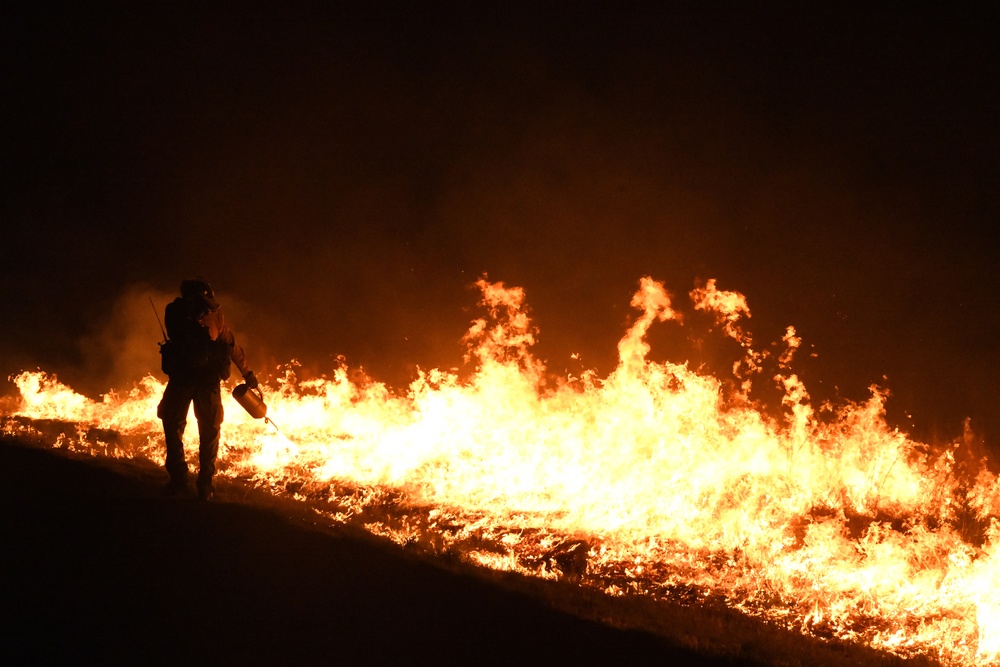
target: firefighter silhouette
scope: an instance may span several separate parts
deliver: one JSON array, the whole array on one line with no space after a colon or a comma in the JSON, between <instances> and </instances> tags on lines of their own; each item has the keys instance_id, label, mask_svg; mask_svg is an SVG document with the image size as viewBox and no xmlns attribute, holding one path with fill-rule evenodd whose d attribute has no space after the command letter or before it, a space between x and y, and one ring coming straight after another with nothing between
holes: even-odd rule
<instances>
[{"instance_id":1,"label":"firefighter silhouette","mask_svg":"<svg viewBox=\"0 0 1000 667\"><path fill-rule=\"evenodd\" d=\"M229 378L231 363L235 364L250 389L259 386L254 374L248 367L245 354L226 322L211 285L202 278L182 280L179 297L166 306L164 318L167 340L161 345L162 369L169 379L157 412L163 424L166 443L166 469L170 477L166 490L167 495L181 495L189 493L188 468L185 458L183 439L189 408L193 402L199 437L199 467L196 485L199 499L210 500L214 494L213 480L223 418L221 382Z\"/></svg>"}]
</instances>

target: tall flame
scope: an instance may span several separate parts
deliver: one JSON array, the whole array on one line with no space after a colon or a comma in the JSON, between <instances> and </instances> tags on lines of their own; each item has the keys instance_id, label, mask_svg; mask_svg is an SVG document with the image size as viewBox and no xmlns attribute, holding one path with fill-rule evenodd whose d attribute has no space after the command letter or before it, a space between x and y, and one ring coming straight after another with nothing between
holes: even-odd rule
<instances>
[{"instance_id":1,"label":"tall flame","mask_svg":"<svg viewBox=\"0 0 1000 667\"><path fill-rule=\"evenodd\" d=\"M706 311L746 352L733 371L742 384L733 393L719 379L681 364L649 361L648 331L656 322L684 323L663 283L643 277L631 304L641 313L619 342L619 366L604 379L589 371L579 377L551 378L530 351L537 332L525 310L524 291L482 279L477 283L487 315L473 322L464 339L477 370L467 379L439 370L422 371L403 393L340 367L320 379L299 382L291 366L268 390L269 415L280 416L283 435L238 410L229 410L221 456L221 474L300 493L305 487L329 505L332 519L355 522L402 542L422 528L373 520L365 512L386 489L401 495L410 507L430 507L425 524L440 523L442 541L475 534L491 548L467 548L464 555L487 566L549 576L572 575L611 594L667 595L680 587L725 597L732 606L808 633L832 635L905 656L926 655L953 665L986 664L1000 660L1000 484L981 460L960 473L955 454L961 442L937 452L886 424L883 392L873 387L868 401L817 410L790 364L801 340L789 326L773 366L783 395L782 414L770 415L748 398L751 381L761 378L770 353L755 351L740 322L751 314L742 294L718 290L714 279L689 293L695 309ZM162 440L154 410L163 386L151 376L125 395L111 393L95 403L40 372L14 377L23 399L14 417L64 420L138 436L140 444L118 454L161 460ZM584 565L545 557L571 540L586 546Z\"/></svg>"}]
</instances>

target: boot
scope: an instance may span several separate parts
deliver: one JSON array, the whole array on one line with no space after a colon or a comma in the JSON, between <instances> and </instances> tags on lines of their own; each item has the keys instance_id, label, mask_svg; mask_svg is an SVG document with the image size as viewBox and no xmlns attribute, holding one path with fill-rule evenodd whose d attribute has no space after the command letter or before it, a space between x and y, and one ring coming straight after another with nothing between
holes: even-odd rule
<instances>
[{"instance_id":1,"label":"boot","mask_svg":"<svg viewBox=\"0 0 1000 667\"><path fill-rule=\"evenodd\" d=\"M198 498L203 501L211 501L214 497L214 487L210 482L206 483L199 482L197 486L198 492Z\"/></svg>"},{"instance_id":2,"label":"boot","mask_svg":"<svg viewBox=\"0 0 1000 667\"><path fill-rule=\"evenodd\" d=\"M172 497L182 497L190 495L190 489L186 478L172 478L164 488L163 493L165 496Z\"/></svg>"}]
</instances>

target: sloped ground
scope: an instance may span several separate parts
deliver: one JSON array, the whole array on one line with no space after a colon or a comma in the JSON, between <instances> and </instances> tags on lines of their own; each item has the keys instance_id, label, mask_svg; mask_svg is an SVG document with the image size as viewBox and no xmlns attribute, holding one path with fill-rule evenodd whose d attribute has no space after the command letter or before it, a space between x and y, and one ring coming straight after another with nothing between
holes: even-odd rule
<instances>
[{"instance_id":1,"label":"sloped ground","mask_svg":"<svg viewBox=\"0 0 1000 667\"><path fill-rule=\"evenodd\" d=\"M160 497L160 472L140 467L124 475L101 464L0 441L0 654L5 664L79 663L130 664L401 664L586 664L733 665L672 646L653 634L615 629L550 609L537 599L439 568L378 544L307 526L270 508L225 501L209 503Z\"/></svg>"}]
</instances>

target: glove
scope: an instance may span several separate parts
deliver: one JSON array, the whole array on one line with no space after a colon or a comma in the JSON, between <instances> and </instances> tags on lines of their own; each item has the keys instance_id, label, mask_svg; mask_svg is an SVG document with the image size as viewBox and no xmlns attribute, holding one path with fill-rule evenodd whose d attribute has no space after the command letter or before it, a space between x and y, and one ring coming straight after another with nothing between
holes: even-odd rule
<instances>
[{"instance_id":1,"label":"glove","mask_svg":"<svg viewBox=\"0 0 1000 667\"><path fill-rule=\"evenodd\" d=\"M248 389L258 389L259 383L255 376L253 371L249 371L243 376Z\"/></svg>"}]
</instances>

